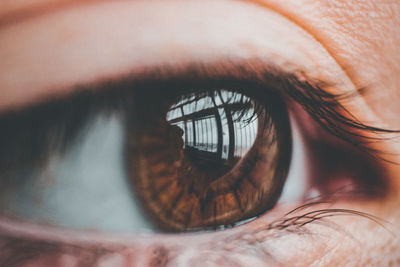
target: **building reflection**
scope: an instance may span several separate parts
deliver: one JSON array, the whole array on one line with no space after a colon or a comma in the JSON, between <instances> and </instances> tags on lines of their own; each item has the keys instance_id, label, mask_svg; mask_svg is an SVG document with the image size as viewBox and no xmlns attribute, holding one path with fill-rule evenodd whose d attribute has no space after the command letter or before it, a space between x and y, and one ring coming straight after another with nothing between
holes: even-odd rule
<instances>
[{"instance_id":1,"label":"building reflection","mask_svg":"<svg viewBox=\"0 0 400 267\"><path fill-rule=\"evenodd\" d=\"M184 151L187 158L188 158L200 168L229 168L233 165L249 151L256 139L258 128L258 118L255 114L252 100L248 97L242 94L225 90L218 90L201 94L197 93L181 99L170 108L167 114L167 120L169 124L177 126L183 130Z\"/></svg>"}]
</instances>

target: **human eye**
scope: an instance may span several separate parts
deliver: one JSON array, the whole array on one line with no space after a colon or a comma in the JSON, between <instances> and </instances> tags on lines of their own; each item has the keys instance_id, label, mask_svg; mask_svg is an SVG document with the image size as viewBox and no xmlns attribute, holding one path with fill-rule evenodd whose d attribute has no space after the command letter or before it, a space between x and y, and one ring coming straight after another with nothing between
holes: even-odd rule
<instances>
[{"instance_id":1,"label":"human eye","mask_svg":"<svg viewBox=\"0 0 400 267\"><path fill-rule=\"evenodd\" d=\"M148 75L149 79L140 78L106 85L91 93L81 92L62 100L55 100L24 110L4 114L1 121L3 154L1 167L3 176L2 211L4 215L25 219L32 222L51 223L57 225L120 231L159 230L180 232L227 228L260 215L274 206L281 194L290 165L292 146L290 125L287 107L280 93L280 86L273 87L272 78L267 71L262 80L239 79L230 74L224 77L204 78L189 78L187 73L154 81L156 74ZM131 202L141 206L143 210L127 205ZM129 197L132 192L136 200ZM140 217L148 217L147 222Z\"/></svg>"},{"instance_id":2,"label":"human eye","mask_svg":"<svg viewBox=\"0 0 400 267\"><path fill-rule=\"evenodd\" d=\"M106 4L73 9L36 21L4 27L1 37L3 65L9 68L0 75L6 97L1 100L1 154L3 247L11 252L1 258L5 263L22 255L37 264L66 264L69 259L75 263L89 265L99 264L122 265L130 260L155 264L187 265L205 255L209 256L208 263L269 264L293 260L300 253L296 249L301 243L308 252L314 249L311 232L334 237L332 232L319 231L329 216L358 214L365 217L368 222L382 222L378 219L349 205L351 198L358 200L385 197L390 188L381 171L384 161L371 143L390 131L361 122L375 119L366 108L354 109L352 105L364 106L355 89L342 71L313 39L298 30L290 31L291 24L274 13L259 11L251 5L234 4L228 9L237 12L243 8L251 15L241 15L229 21L210 19L200 23L197 17L184 15L202 10L201 17L213 18L212 12L220 13L219 4L192 4L177 6L160 3L153 11L168 17L164 24L156 23L144 3ZM83 25L64 28L65 24L53 21L73 21L78 16L87 19ZM200 35L173 35L191 29L190 25L197 25ZM273 25L264 29L272 21L293 35L284 37ZM171 234L131 234L143 228ZM179 17L160 12L162 6L182 13ZM52 34L67 31L67 44ZM43 258L30 254L38 246ZM322 196L311 204L306 201L316 194ZM212 37L223 32L227 33L216 41ZM333 205L341 201L345 204L340 209ZM49 20L53 26L43 31ZM40 69L33 63L44 62ZM240 249L255 252L252 256ZM294 181L294 188L285 188ZM112 236L109 232L125 233ZM175 232L193 232L184 235Z\"/></svg>"}]
</instances>

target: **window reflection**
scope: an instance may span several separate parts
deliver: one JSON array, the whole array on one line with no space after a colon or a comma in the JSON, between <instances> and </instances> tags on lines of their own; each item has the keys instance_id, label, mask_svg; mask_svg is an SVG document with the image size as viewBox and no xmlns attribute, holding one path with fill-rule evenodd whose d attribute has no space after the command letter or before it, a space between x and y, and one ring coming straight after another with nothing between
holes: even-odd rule
<instances>
[{"instance_id":1,"label":"window reflection","mask_svg":"<svg viewBox=\"0 0 400 267\"><path fill-rule=\"evenodd\" d=\"M167 114L167 120L169 124L178 126L183 132L182 136L185 155L200 168L223 169L228 172L236 163L240 159L249 151L256 139L258 128L258 120L254 110L253 103L250 98L242 94L225 90L219 90L211 92L187 96L179 101L170 108Z\"/></svg>"}]
</instances>

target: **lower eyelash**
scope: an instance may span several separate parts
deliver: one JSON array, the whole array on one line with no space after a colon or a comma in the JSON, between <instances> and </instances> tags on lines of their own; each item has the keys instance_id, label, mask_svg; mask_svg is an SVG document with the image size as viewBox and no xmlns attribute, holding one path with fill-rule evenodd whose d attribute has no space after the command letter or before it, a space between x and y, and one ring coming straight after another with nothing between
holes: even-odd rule
<instances>
[{"instance_id":1,"label":"lower eyelash","mask_svg":"<svg viewBox=\"0 0 400 267\"><path fill-rule=\"evenodd\" d=\"M230 257L234 258L235 254L240 253L231 248L239 248L238 251L252 251L252 256L257 258L262 262L271 262L278 265L283 263L278 261L274 254L274 241L289 235L294 235L301 238L312 237L314 241L319 236L307 226L314 224L328 228L340 234L347 236L349 235L343 225L339 225L329 220L330 218L340 216L355 216L369 220L379 225L386 230L388 234L395 235L389 228L389 223L380 218L370 214L354 210L346 209L336 209L328 208L326 209L318 209L310 212L300 213L300 215L286 216L275 221L265 226L261 226L256 229L245 230L235 235L230 237L223 241L217 240L215 241L222 245L214 250L218 253L224 254L224 258L229 259ZM307 203L307 207L321 204L321 202ZM295 210L302 209L303 206L295 209Z\"/></svg>"},{"instance_id":2,"label":"lower eyelash","mask_svg":"<svg viewBox=\"0 0 400 267\"><path fill-rule=\"evenodd\" d=\"M279 264L273 253L266 244L286 235L309 236L314 236L312 231L307 226L316 223L340 233L346 235L343 227L330 222L329 218L337 216L355 216L366 219L378 224L392 234L391 225L382 219L373 215L355 210L335 208L316 209L308 212L306 210L315 206L323 204L331 205L335 203L332 196L319 197L294 209L275 221L255 228L246 228L228 236L212 238L207 244L202 243L201 248L195 245L190 248L196 250L195 254L190 254L189 259L185 253L188 247L167 246L163 245L161 240L146 249L146 256L149 263L162 263L162 266L174 266L176 261L180 261L180 256L184 255L187 262L200 260L196 257L203 257L204 263L204 255L210 254L209 260L232 266L241 264L237 259L238 255L250 256L261 263L272 263ZM54 263L66 256L75 260L77 265L93 266L112 256L122 258L129 256L129 260L132 264L138 256L134 248L116 244L110 245L96 243L84 245L77 243L66 243L47 240L40 240L21 236L17 237L7 234L7 229L0 229L0 266L22 266L29 263L49 260ZM355 191L338 191L333 194L340 198L344 195L353 195ZM251 255L246 252L252 251ZM126 253L130 251L134 254Z\"/></svg>"}]
</instances>

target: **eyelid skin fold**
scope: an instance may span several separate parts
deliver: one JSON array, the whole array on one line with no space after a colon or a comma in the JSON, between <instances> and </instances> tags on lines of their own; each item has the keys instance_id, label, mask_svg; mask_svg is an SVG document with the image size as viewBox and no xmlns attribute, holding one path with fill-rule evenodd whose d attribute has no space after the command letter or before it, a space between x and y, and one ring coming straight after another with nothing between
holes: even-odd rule
<instances>
[{"instance_id":1,"label":"eyelid skin fold","mask_svg":"<svg viewBox=\"0 0 400 267\"><path fill-rule=\"evenodd\" d=\"M201 65L211 65L217 61L226 65L236 62L258 60L267 66L271 63L288 72L302 69L311 77L323 80L331 79L343 83L344 88L351 88L343 74L320 45L310 36L291 22L276 13L247 2L220 0L222 1L191 1L184 4L175 5L176 1L153 1L151 5L141 1L99 1L98 3L66 8L56 12L29 19L0 29L0 69L7 69L7 72L0 72L0 90L5 97L0 100L0 110L16 108L45 98L69 94L76 85L111 80L138 74L145 68L154 69L166 67L178 69L195 62ZM157 13L165 19L163 24L152 23ZM187 35L194 26L198 29L196 36ZM194 11L202 15L189 16ZM41 67L37 68L37 62L42 62ZM323 62L322 67L317 63Z\"/></svg>"},{"instance_id":2,"label":"eyelid skin fold","mask_svg":"<svg viewBox=\"0 0 400 267\"><path fill-rule=\"evenodd\" d=\"M197 72L210 74L229 72L234 76L240 76L240 66L247 65L248 73L261 73L271 65L288 73L295 73L300 80L324 81L329 88L323 88L335 94L355 93L356 89L343 70L320 43L310 34L278 12L249 2L231 1L192 1L176 6L174 1L154 1L151 7L141 1L126 1L105 2L66 8L53 13L48 13L0 29L0 50L0 68L6 68L7 72L0 72L0 90L4 96L0 100L0 113L57 97L62 97L95 83L101 84L111 80L118 80L141 75L149 70L159 69L161 73L155 76L161 77L164 66L170 72L183 73L185 68L196 62ZM358 120L371 122L381 128L386 128L360 97L355 97L346 106ZM155 14L162 14L165 23L161 24L150 23ZM197 26L199 35L193 36L186 35L191 26ZM160 45L173 39L173 45L169 46ZM43 62L42 67L37 69L36 62ZM194 11L201 16L190 16ZM149 38L149 32L157 39ZM144 49L145 53L135 53Z\"/></svg>"}]
</instances>

